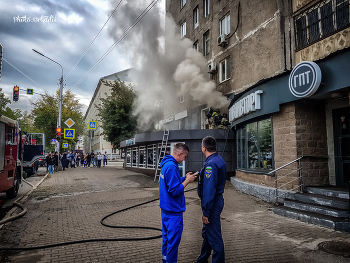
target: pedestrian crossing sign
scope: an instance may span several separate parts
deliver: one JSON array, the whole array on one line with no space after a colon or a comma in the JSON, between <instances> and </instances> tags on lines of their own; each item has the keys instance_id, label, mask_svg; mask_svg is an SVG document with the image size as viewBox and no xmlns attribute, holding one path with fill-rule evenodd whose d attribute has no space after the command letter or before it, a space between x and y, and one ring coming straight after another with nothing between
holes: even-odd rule
<instances>
[{"instance_id":1,"label":"pedestrian crossing sign","mask_svg":"<svg viewBox=\"0 0 350 263\"><path fill-rule=\"evenodd\" d=\"M29 88L27 88L27 95L33 95L34 94L34 90Z\"/></svg>"},{"instance_id":2,"label":"pedestrian crossing sign","mask_svg":"<svg viewBox=\"0 0 350 263\"><path fill-rule=\"evenodd\" d=\"M68 143L63 143L62 146L62 148L68 148Z\"/></svg>"},{"instance_id":3,"label":"pedestrian crossing sign","mask_svg":"<svg viewBox=\"0 0 350 263\"><path fill-rule=\"evenodd\" d=\"M64 139L74 139L75 137L75 129L64 129Z\"/></svg>"},{"instance_id":4,"label":"pedestrian crossing sign","mask_svg":"<svg viewBox=\"0 0 350 263\"><path fill-rule=\"evenodd\" d=\"M87 128L92 129L96 129L96 125L97 127L96 122L97 121L90 121L89 123L89 127Z\"/></svg>"}]
</instances>

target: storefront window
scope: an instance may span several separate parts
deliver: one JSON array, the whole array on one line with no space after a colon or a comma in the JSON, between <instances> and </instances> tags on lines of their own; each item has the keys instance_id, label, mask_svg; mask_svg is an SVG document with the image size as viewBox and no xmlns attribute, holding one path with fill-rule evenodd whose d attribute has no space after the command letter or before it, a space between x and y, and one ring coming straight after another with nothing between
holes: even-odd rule
<instances>
[{"instance_id":1,"label":"storefront window","mask_svg":"<svg viewBox=\"0 0 350 263\"><path fill-rule=\"evenodd\" d=\"M127 166L131 166L131 148L128 148L126 154L126 164Z\"/></svg>"},{"instance_id":2,"label":"storefront window","mask_svg":"<svg viewBox=\"0 0 350 263\"><path fill-rule=\"evenodd\" d=\"M237 142L237 168L241 169L259 171L269 170L273 170L272 153L272 127L271 118L251 123L237 130L236 136Z\"/></svg>"},{"instance_id":3,"label":"storefront window","mask_svg":"<svg viewBox=\"0 0 350 263\"><path fill-rule=\"evenodd\" d=\"M143 146L139 148L139 167L145 167L146 165L146 148L147 147Z\"/></svg>"},{"instance_id":4,"label":"storefront window","mask_svg":"<svg viewBox=\"0 0 350 263\"><path fill-rule=\"evenodd\" d=\"M138 148L133 148L132 157L132 165L133 167L137 167L138 165L137 161L138 159Z\"/></svg>"},{"instance_id":5,"label":"storefront window","mask_svg":"<svg viewBox=\"0 0 350 263\"><path fill-rule=\"evenodd\" d=\"M147 167L150 168L155 168L155 149L156 145L149 145L147 148Z\"/></svg>"}]
</instances>

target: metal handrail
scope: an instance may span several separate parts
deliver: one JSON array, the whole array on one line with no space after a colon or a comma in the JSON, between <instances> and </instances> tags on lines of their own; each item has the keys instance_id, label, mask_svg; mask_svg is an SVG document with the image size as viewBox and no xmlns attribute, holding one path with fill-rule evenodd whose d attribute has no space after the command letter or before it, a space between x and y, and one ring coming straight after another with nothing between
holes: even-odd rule
<instances>
[{"instance_id":1,"label":"metal handrail","mask_svg":"<svg viewBox=\"0 0 350 263\"><path fill-rule=\"evenodd\" d=\"M275 202L278 203L278 198L281 196L285 195L287 193L278 194L278 190L283 187L297 180L299 180L299 183L297 187L295 187L292 189L290 190L296 190L294 189L299 188L301 192L302 190L302 185L303 187L302 181L302 177L301 172L302 168L300 162L300 160L304 157L302 156L298 158L276 169L268 173L269 174L273 174L277 171L281 170L281 169L286 167L296 162L298 162L298 168L287 174L279 178L278 179L276 174L275 173L276 178L274 182L275 182ZM278 187L278 180L282 179L295 172L298 172L298 177Z\"/></svg>"}]
</instances>

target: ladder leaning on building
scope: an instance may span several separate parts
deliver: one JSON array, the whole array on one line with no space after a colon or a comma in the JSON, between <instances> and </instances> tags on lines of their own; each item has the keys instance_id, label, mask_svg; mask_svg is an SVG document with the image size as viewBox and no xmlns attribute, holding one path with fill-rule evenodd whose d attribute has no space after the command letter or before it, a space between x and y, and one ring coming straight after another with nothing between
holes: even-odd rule
<instances>
[{"instance_id":1,"label":"ladder leaning on building","mask_svg":"<svg viewBox=\"0 0 350 263\"><path fill-rule=\"evenodd\" d=\"M159 182L160 170L161 172L160 165L160 161L164 158L167 147L170 130L166 130L165 128L163 135L162 143L160 149L160 150L157 161L155 174L154 181L155 182L156 182L158 176L158 180Z\"/></svg>"}]
</instances>

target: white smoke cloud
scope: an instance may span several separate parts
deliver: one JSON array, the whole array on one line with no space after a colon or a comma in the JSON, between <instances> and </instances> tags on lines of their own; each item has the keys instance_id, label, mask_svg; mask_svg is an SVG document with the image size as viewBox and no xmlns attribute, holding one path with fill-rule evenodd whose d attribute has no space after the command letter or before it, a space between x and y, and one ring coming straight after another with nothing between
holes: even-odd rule
<instances>
[{"instance_id":1,"label":"white smoke cloud","mask_svg":"<svg viewBox=\"0 0 350 263\"><path fill-rule=\"evenodd\" d=\"M139 129L145 130L153 127L155 123L162 119L165 111L174 114L178 113L179 101L179 96L181 92L186 98L186 105L189 107L205 104L209 107L221 108L227 106L229 102L220 92L216 91L216 84L212 81L208 81L207 63L203 55L193 49L193 44L189 39L185 38L181 39L179 28L171 17L162 17L162 8L157 4L131 32L129 36L123 41L123 49L128 53L137 72L135 77L137 96L134 107L134 114L139 115ZM114 25L110 33L113 38L117 39L125 28L129 26L132 22L144 9L148 5L143 3L145 1L127 0L114 18Z\"/></svg>"}]
</instances>

